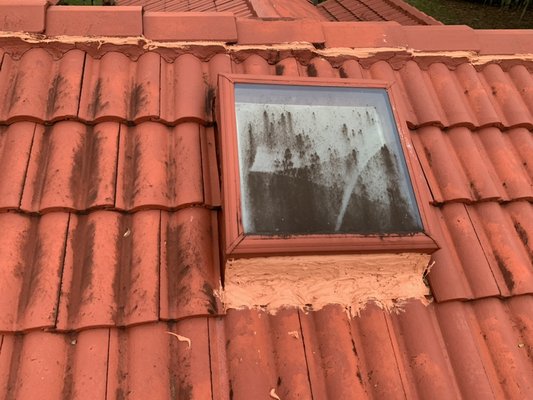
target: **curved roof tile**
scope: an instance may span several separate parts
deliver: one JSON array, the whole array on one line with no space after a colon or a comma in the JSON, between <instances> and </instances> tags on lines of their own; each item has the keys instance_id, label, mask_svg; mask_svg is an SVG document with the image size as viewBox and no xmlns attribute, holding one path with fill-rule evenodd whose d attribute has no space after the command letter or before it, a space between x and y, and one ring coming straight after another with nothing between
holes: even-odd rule
<instances>
[{"instance_id":1,"label":"curved roof tile","mask_svg":"<svg viewBox=\"0 0 533 400\"><path fill-rule=\"evenodd\" d=\"M291 26L291 21L251 23L246 34L260 44L239 44L238 21L234 21L237 41L227 41L222 30L218 42L162 43L145 38L47 38L12 32L1 37L0 95L6 100L0 111L0 271L0 397L49 399L78 397L239 399L276 397L361 398L532 398L533 298L533 205L532 43L508 32L469 31L466 27L421 27L416 34L428 34L428 39L411 42L414 33L394 23L374 24L316 23L323 38L297 43L273 43L267 28ZM431 234L439 244L428 279L434 299L429 305L410 300L386 311L371 303L356 316L333 305L320 310L286 308L273 315L260 310L223 310L215 294L220 285L219 238L220 187L218 133L212 105L220 72L269 75L389 80L405 123L405 132L413 145L413 165L430 202L420 205L429 211ZM458 40L465 31L469 39L462 49ZM293 35L300 22L285 33Z\"/></svg>"}]
</instances>

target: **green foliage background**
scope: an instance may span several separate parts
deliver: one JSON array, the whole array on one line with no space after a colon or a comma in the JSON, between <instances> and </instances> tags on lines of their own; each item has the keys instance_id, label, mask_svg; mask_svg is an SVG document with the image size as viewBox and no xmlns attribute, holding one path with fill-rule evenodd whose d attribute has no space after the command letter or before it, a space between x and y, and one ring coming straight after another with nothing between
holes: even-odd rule
<instances>
[{"instance_id":1,"label":"green foliage background","mask_svg":"<svg viewBox=\"0 0 533 400\"><path fill-rule=\"evenodd\" d=\"M529 29L533 28L533 0L432 0L403 0L445 24L452 25L467 25L476 29Z\"/></svg>"},{"instance_id":2,"label":"green foliage background","mask_svg":"<svg viewBox=\"0 0 533 400\"><path fill-rule=\"evenodd\" d=\"M530 4L530 0L485 0L485 4L489 3L490 5L494 5L494 4L498 5L503 8L511 9L514 8L522 9L521 16L522 19L526 11Z\"/></svg>"}]
</instances>

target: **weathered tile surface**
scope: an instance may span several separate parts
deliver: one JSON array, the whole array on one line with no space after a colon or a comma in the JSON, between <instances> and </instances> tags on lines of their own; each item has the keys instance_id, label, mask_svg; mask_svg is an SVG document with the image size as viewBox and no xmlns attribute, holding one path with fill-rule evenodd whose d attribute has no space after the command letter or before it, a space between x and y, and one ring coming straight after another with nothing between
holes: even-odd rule
<instances>
[{"instance_id":1,"label":"weathered tile surface","mask_svg":"<svg viewBox=\"0 0 533 400\"><path fill-rule=\"evenodd\" d=\"M377 56L347 51L340 59L305 43L298 51L264 49L263 44L277 37L267 30L291 26L289 37L302 23L235 22L258 47L232 47L207 45L203 48L155 49L117 45L71 48L64 44L4 44L0 74L0 221L0 398L125 398L264 399L408 398L533 398L533 132L533 79L531 61L473 63L463 56L406 56L405 49L381 56L379 50L384 35L399 46L413 35L396 24L375 25L365 36L355 36L359 26L325 23L320 30L304 33L330 49L335 44L356 48L358 43L373 43ZM399 313L386 311L371 303L353 319L335 305L309 312L286 309L273 316L257 310L230 310L225 314L214 292L220 283L219 242L220 179L217 158L219 138L213 107L219 73L321 78L379 79L391 82L412 148L410 154L427 196L431 233L441 247L433 256L434 265L428 278L435 300L428 306L410 300ZM486 33L473 31L469 47L479 44L482 54L491 54ZM462 28L442 28L433 37L442 41L450 31L451 51ZM503 31L494 43L495 52L514 37ZM521 42L515 44L533 54L533 49Z\"/></svg>"}]
</instances>

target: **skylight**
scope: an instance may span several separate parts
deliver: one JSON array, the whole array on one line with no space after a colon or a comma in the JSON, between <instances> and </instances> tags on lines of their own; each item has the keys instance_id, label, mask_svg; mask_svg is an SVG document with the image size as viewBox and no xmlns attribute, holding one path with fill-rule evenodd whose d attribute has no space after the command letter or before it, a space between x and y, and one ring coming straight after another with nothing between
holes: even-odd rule
<instances>
[{"instance_id":1,"label":"skylight","mask_svg":"<svg viewBox=\"0 0 533 400\"><path fill-rule=\"evenodd\" d=\"M372 80L327 79L238 75L220 74L217 98L217 125L220 133L224 198L223 209L224 230L223 241L226 260L244 257L382 252L421 252L429 254L438 247L426 231L427 221L423 205L429 201L413 173L415 155L405 130L405 122L396 110L392 87L388 82Z\"/></svg>"},{"instance_id":2,"label":"skylight","mask_svg":"<svg viewBox=\"0 0 533 400\"><path fill-rule=\"evenodd\" d=\"M387 92L384 88L367 88L324 86L235 83L235 110L237 133L242 222L244 234L263 235L358 234L388 234L421 232L423 228Z\"/></svg>"}]
</instances>

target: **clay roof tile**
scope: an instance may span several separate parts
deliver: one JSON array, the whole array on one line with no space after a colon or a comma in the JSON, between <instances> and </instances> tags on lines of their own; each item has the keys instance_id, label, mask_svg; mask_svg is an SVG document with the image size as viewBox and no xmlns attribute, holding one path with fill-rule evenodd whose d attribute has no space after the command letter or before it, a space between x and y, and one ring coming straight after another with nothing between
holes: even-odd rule
<instances>
[{"instance_id":1,"label":"clay roof tile","mask_svg":"<svg viewBox=\"0 0 533 400\"><path fill-rule=\"evenodd\" d=\"M236 18L228 14L139 14L140 7L117 9L116 18L133 17L125 26L87 27L113 7L68 9L49 5L46 24L35 28L19 21L1 36L0 105L0 310L0 398L72 398L76 397L185 398L338 398L358 396L365 398L426 397L461 398L533 398L533 369L528 356L533 345L533 169L533 109L532 46L512 32L475 31L465 27L426 26L409 29L395 22L336 23L305 19L268 21ZM433 255L434 264L427 278L433 302L406 300L393 312L371 302L355 316L335 304L319 310L286 308L273 315L261 309L225 310L217 293L220 288L220 132L213 109L219 73L342 79L377 79L391 82L413 149L415 173L422 178L431 233L441 248ZM173 24L183 19L186 26L206 23L186 32ZM32 35L37 30L66 36L56 37ZM61 25L65 14L79 22Z\"/></svg>"}]
</instances>

